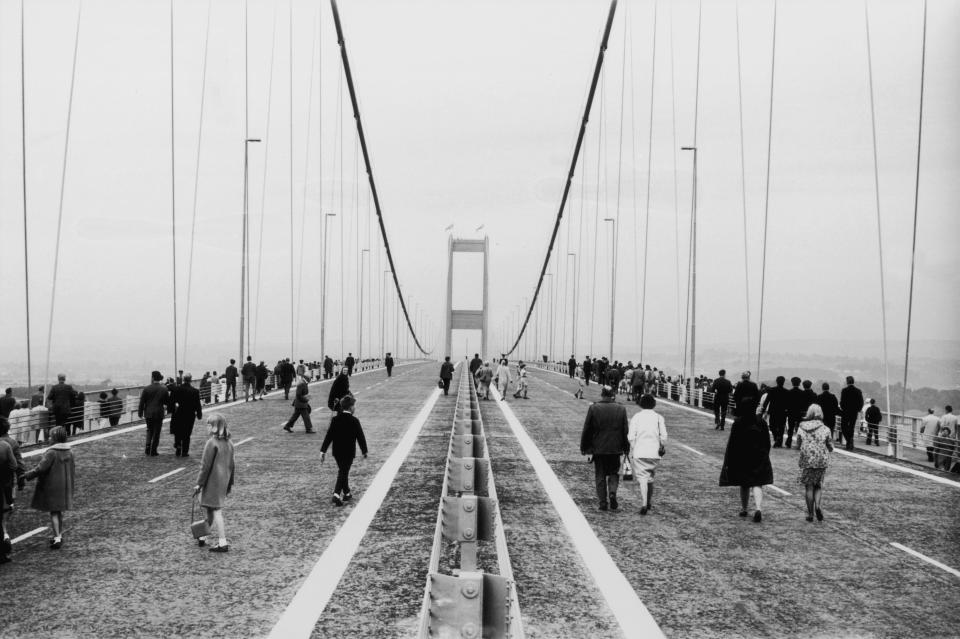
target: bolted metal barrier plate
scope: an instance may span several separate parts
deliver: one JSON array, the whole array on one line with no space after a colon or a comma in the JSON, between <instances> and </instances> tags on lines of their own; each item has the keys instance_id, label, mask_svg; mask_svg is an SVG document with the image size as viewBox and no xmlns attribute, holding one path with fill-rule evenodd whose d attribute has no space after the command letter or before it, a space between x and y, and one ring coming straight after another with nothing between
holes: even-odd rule
<instances>
[{"instance_id":1,"label":"bolted metal barrier plate","mask_svg":"<svg viewBox=\"0 0 960 639\"><path fill-rule=\"evenodd\" d=\"M489 541L494 539L495 501L487 497L466 496L462 497L452 497L448 496L443 498L442 515L441 521L443 537L448 540L462 542Z\"/></svg>"},{"instance_id":2,"label":"bolted metal barrier plate","mask_svg":"<svg viewBox=\"0 0 960 639\"><path fill-rule=\"evenodd\" d=\"M453 435L477 435L480 431L480 424L479 422L466 419L457 419L454 423Z\"/></svg>"},{"instance_id":3,"label":"bolted metal barrier plate","mask_svg":"<svg viewBox=\"0 0 960 639\"><path fill-rule=\"evenodd\" d=\"M482 457L484 448L484 435L453 435L451 439L451 455L455 457Z\"/></svg>"},{"instance_id":4,"label":"bolted metal barrier plate","mask_svg":"<svg viewBox=\"0 0 960 639\"><path fill-rule=\"evenodd\" d=\"M431 598L429 631L431 637L466 639L508 639L510 626L509 607L512 586L504 577L476 572L461 572L459 576L452 576L430 573L430 594Z\"/></svg>"},{"instance_id":5,"label":"bolted metal barrier plate","mask_svg":"<svg viewBox=\"0 0 960 639\"><path fill-rule=\"evenodd\" d=\"M486 494L490 470L489 460L470 456L448 458L447 474L448 488L449 493L479 493Z\"/></svg>"}]
</instances>

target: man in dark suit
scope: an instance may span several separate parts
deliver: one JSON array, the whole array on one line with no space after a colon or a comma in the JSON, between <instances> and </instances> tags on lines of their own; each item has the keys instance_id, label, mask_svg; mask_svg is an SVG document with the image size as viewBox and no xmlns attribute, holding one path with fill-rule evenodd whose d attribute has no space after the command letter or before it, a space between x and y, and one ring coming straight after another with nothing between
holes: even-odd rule
<instances>
[{"instance_id":1,"label":"man in dark suit","mask_svg":"<svg viewBox=\"0 0 960 639\"><path fill-rule=\"evenodd\" d=\"M10 413L16 408L17 402L12 393L12 388L6 388L4 395L0 399L0 417L9 418Z\"/></svg>"},{"instance_id":2,"label":"man in dark suit","mask_svg":"<svg viewBox=\"0 0 960 639\"><path fill-rule=\"evenodd\" d=\"M825 381L822 385L822 391L817 397L817 402L820 406L824 415L824 422L831 431L831 437L833 436L836 424L836 417L840 411L838 400L836 396L829 391L830 387Z\"/></svg>"},{"instance_id":3,"label":"man in dark suit","mask_svg":"<svg viewBox=\"0 0 960 639\"><path fill-rule=\"evenodd\" d=\"M279 365L280 371L280 383L284 391L284 398L289 400L289 393L295 377L295 369L288 359L284 359Z\"/></svg>"},{"instance_id":4,"label":"man in dark suit","mask_svg":"<svg viewBox=\"0 0 960 639\"><path fill-rule=\"evenodd\" d=\"M310 399L308 382L305 376L300 378L295 391L295 398L292 404L294 409L293 413L282 429L288 432L292 432L292 428L298 418L302 417L305 427L306 433L310 434L314 433L310 416L311 408L309 402Z\"/></svg>"},{"instance_id":5,"label":"man in dark suit","mask_svg":"<svg viewBox=\"0 0 960 639\"><path fill-rule=\"evenodd\" d=\"M788 399L788 392L784 386L786 380L784 376L778 376L776 379L776 385L767 391L767 397L762 408L763 412L769 414L771 432L772 432L774 440L773 447L778 448L782 447L789 406Z\"/></svg>"},{"instance_id":6,"label":"man in dark suit","mask_svg":"<svg viewBox=\"0 0 960 639\"><path fill-rule=\"evenodd\" d=\"M476 388L478 383L476 376L477 371L482 367L483 363L481 359L479 358L479 354L475 354L474 358L470 361L469 368L470 377L473 381Z\"/></svg>"},{"instance_id":7,"label":"man in dark suit","mask_svg":"<svg viewBox=\"0 0 960 639\"><path fill-rule=\"evenodd\" d=\"M568 374L571 379L574 379L575 373L577 366L577 362L573 353L567 363L568 367Z\"/></svg>"},{"instance_id":8,"label":"man in dark suit","mask_svg":"<svg viewBox=\"0 0 960 639\"><path fill-rule=\"evenodd\" d=\"M864 400L862 392L854 385L856 380L851 376L846 376L846 386L842 389L840 397L841 423L841 437L846 440L845 444L846 450L853 450L853 438L857 420L860 412L864 405Z\"/></svg>"},{"instance_id":9,"label":"man in dark suit","mask_svg":"<svg viewBox=\"0 0 960 639\"><path fill-rule=\"evenodd\" d=\"M334 363L332 359L327 354L324 357L323 363L324 379L330 379L333 375Z\"/></svg>"},{"instance_id":10,"label":"man in dark suit","mask_svg":"<svg viewBox=\"0 0 960 639\"><path fill-rule=\"evenodd\" d=\"M202 418L201 400L199 390L192 386L192 375L188 373L183 376L183 383L175 388L171 400L173 415L171 419L171 430L174 436L175 455L179 457L189 457L189 448L195 420Z\"/></svg>"},{"instance_id":11,"label":"man in dark suit","mask_svg":"<svg viewBox=\"0 0 960 639\"><path fill-rule=\"evenodd\" d=\"M788 401L788 415L786 443L786 448L791 448L793 436L799 427L799 423L803 420L806 410L804 403L806 399L800 387L801 382L801 378L795 376L791 378L791 388L787 391Z\"/></svg>"},{"instance_id":12,"label":"man in dark suit","mask_svg":"<svg viewBox=\"0 0 960 639\"><path fill-rule=\"evenodd\" d=\"M394 359L392 358L392 354L388 352L384 360L384 364L387 371L388 377L392 377L392 370L394 366Z\"/></svg>"},{"instance_id":13,"label":"man in dark suit","mask_svg":"<svg viewBox=\"0 0 960 639\"><path fill-rule=\"evenodd\" d=\"M230 401L230 392L233 391L233 399L236 400L236 389L237 379L239 374L236 365L236 360L230 358L230 364L226 369L224 375L226 382L226 388L224 401Z\"/></svg>"},{"instance_id":14,"label":"man in dark suit","mask_svg":"<svg viewBox=\"0 0 960 639\"><path fill-rule=\"evenodd\" d=\"M589 356L585 356L582 366L584 375L585 386L589 386L592 372L593 368L593 364Z\"/></svg>"},{"instance_id":15,"label":"man in dark suit","mask_svg":"<svg viewBox=\"0 0 960 639\"><path fill-rule=\"evenodd\" d=\"M581 436L580 451L582 455L592 455L592 460L595 466L595 477L596 491L599 502L599 511L618 510L617 492L619 484L620 457L629 450L628 433L628 419L625 407L615 401L615 390L608 386L603 386L601 393L601 400L589 406Z\"/></svg>"},{"instance_id":16,"label":"man in dark suit","mask_svg":"<svg viewBox=\"0 0 960 639\"><path fill-rule=\"evenodd\" d=\"M446 355L445 360L441 365L440 378L443 383L443 387L444 395L448 395L448 393L454 370L454 366L450 361L450 357Z\"/></svg>"},{"instance_id":17,"label":"man in dark suit","mask_svg":"<svg viewBox=\"0 0 960 639\"><path fill-rule=\"evenodd\" d=\"M724 430L726 416L730 394L733 389L732 383L725 377L725 370L721 369L718 374L718 378L713 383L710 389L714 394L713 403L715 418L715 429Z\"/></svg>"},{"instance_id":18,"label":"man in dark suit","mask_svg":"<svg viewBox=\"0 0 960 639\"><path fill-rule=\"evenodd\" d=\"M69 420L72 408L76 400L76 393L71 385L65 383L66 378L64 374L58 374L58 383L52 387L47 398L52 404L51 410L53 411L56 426L65 426Z\"/></svg>"},{"instance_id":19,"label":"man in dark suit","mask_svg":"<svg viewBox=\"0 0 960 639\"><path fill-rule=\"evenodd\" d=\"M352 376L353 369L356 363L352 353L348 353L348 357L346 359L344 363L347 368L347 372L348 376Z\"/></svg>"},{"instance_id":20,"label":"man in dark suit","mask_svg":"<svg viewBox=\"0 0 960 639\"><path fill-rule=\"evenodd\" d=\"M256 393L255 389L256 379L256 366L252 360L252 356L248 355L246 361L243 365L240 371L245 391L245 402L250 400L250 394L252 390L254 395L254 401L256 398Z\"/></svg>"},{"instance_id":21,"label":"man in dark suit","mask_svg":"<svg viewBox=\"0 0 960 639\"><path fill-rule=\"evenodd\" d=\"M163 422L169 404L170 394L166 387L162 384L163 376L160 371L153 371L151 375L152 383L142 390L138 410L138 417L145 419L147 428L145 451L145 456L156 456Z\"/></svg>"}]
</instances>

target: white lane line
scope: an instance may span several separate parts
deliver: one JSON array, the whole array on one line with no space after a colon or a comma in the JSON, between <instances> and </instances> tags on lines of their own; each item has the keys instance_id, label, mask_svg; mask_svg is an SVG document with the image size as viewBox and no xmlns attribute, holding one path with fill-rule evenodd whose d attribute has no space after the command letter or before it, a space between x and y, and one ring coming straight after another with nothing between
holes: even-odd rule
<instances>
[{"instance_id":1,"label":"white lane line","mask_svg":"<svg viewBox=\"0 0 960 639\"><path fill-rule=\"evenodd\" d=\"M33 530L23 534L11 540L11 544L15 544L25 540L44 531L48 529L47 527L40 527Z\"/></svg>"},{"instance_id":2,"label":"white lane line","mask_svg":"<svg viewBox=\"0 0 960 639\"><path fill-rule=\"evenodd\" d=\"M606 548L598 538L581 511L567 492L541 452L525 430L508 404L497 400L499 407L535 471L583 561L618 622L624 635L628 637L665 637L656 622L631 585L610 556ZM500 394L493 388L496 399Z\"/></svg>"},{"instance_id":3,"label":"white lane line","mask_svg":"<svg viewBox=\"0 0 960 639\"><path fill-rule=\"evenodd\" d=\"M680 444L678 441L678 445L700 456L705 456L705 453L704 453L684 444Z\"/></svg>"},{"instance_id":4,"label":"white lane line","mask_svg":"<svg viewBox=\"0 0 960 639\"><path fill-rule=\"evenodd\" d=\"M145 424L136 424L130 426L109 432L70 441L71 447L112 437L145 428ZM205 406L205 410L212 412L216 412L240 404L247 403L242 400L236 400L234 401L215 405ZM48 448L44 447L22 453L22 457L27 458L42 455ZM366 374L384 370L383 367L361 372L354 375ZM333 381L331 378L326 380L317 380L311 383L311 385L317 385ZM400 364L395 367L406 366L412 366L418 364L424 364L429 362L414 362L410 363ZM278 389L267 394L268 398L282 392L282 389ZM165 424L169 422L169 418L166 418L163 423ZM412 371L405 371L397 375L401 375Z\"/></svg>"},{"instance_id":5,"label":"white lane line","mask_svg":"<svg viewBox=\"0 0 960 639\"><path fill-rule=\"evenodd\" d=\"M833 452L839 454L887 468L898 470L910 474L928 479L949 486L960 488L960 482L952 480L911 468L895 464L863 455L847 451L836 447Z\"/></svg>"},{"instance_id":6,"label":"white lane line","mask_svg":"<svg viewBox=\"0 0 960 639\"><path fill-rule=\"evenodd\" d=\"M248 437L236 443L235 446L238 446L250 441L254 439L254 437Z\"/></svg>"},{"instance_id":7,"label":"white lane line","mask_svg":"<svg viewBox=\"0 0 960 639\"><path fill-rule=\"evenodd\" d=\"M786 496L790 496L792 494L772 484L770 484L766 486L774 491Z\"/></svg>"},{"instance_id":8,"label":"white lane line","mask_svg":"<svg viewBox=\"0 0 960 639\"><path fill-rule=\"evenodd\" d=\"M185 467L181 467L176 469L149 480L148 479L148 483L155 483L161 480L181 472L187 468Z\"/></svg>"},{"instance_id":9,"label":"white lane line","mask_svg":"<svg viewBox=\"0 0 960 639\"><path fill-rule=\"evenodd\" d=\"M914 550L896 542L889 542L892 546L935 566L957 577L960 577L960 570L955 569Z\"/></svg>"},{"instance_id":10,"label":"white lane line","mask_svg":"<svg viewBox=\"0 0 960 639\"><path fill-rule=\"evenodd\" d=\"M402 463L406 458L439 397L441 389L434 387L424 405L412 421L394 450L373 479L356 506L321 556L279 619L269 635L272 639L288 639L294 637L310 638L315 626L357 550L366 531L380 507Z\"/></svg>"}]
</instances>

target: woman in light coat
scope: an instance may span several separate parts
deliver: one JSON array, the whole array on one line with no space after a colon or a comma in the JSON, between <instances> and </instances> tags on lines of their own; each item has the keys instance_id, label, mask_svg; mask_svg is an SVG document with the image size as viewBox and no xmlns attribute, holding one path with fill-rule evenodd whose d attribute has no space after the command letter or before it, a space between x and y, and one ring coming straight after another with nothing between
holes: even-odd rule
<instances>
[{"instance_id":1,"label":"woman in light coat","mask_svg":"<svg viewBox=\"0 0 960 639\"><path fill-rule=\"evenodd\" d=\"M798 482L805 486L805 498L808 511L806 521L812 522L815 514L818 521L823 521L823 515L820 507L824 475L828 465L829 454L833 449L831 432L823 421L823 413L819 404L811 404L798 430L801 440L799 463L800 471Z\"/></svg>"},{"instance_id":2,"label":"woman in light coat","mask_svg":"<svg viewBox=\"0 0 960 639\"><path fill-rule=\"evenodd\" d=\"M45 450L39 464L24 475L25 480L39 479L30 506L37 510L49 512L54 536L50 543L50 548L57 549L62 547L63 512L71 509L74 489L75 465L73 454L67 442L68 435L66 427L55 427L51 432L51 440L55 443Z\"/></svg>"},{"instance_id":3,"label":"woman in light coat","mask_svg":"<svg viewBox=\"0 0 960 639\"><path fill-rule=\"evenodd\" d=\"M234 481L234 447L231 441L226 419L222 414L217 413L207 417L206 421L210 437L205 444L201 460L201 467L193 494L200 494L200 504L206 511L206 519L210 527L210 535L198 539L199 546L205 546L208 539L213 539L215 530L218 535L218 543L209 549L214 552L225 552L229 550L229 545L225 535L225 530L222 512L226 496L230 494Z\"/></svg>"},{"instance_id":4,"label":"woman in light coat","mask_svg":"<svg viewBox=\"0 0 960 639\"><path fill-rule=\"evenodd\" d=\"M510 373L508 360L504 357L499 363L495 376L495 380L502 399L505 401L508 387L512 379L511 373Z\"/></svg>"},{"instance_id":5,"label":"woman in light coat","mask_svg":"<svg viewBox=\"0 0 960 639\"><path fill-rule=\"evenodd\" d=\"M664 452L664 442L668 439L663 417L655 411L656 401L652 395L646 394L639 399L640 411L633 416L629 422L628 439L630 446L629 457L634 476L640 489L641 503L640 515L645 515L652 506L653 483L655 472Z\"/></svg>"}]
</instances>

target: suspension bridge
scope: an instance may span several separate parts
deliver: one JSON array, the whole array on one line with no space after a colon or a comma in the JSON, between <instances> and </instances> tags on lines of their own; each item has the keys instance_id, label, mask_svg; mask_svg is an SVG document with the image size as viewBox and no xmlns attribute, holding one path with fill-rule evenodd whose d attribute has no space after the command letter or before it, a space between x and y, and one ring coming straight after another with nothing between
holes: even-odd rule
<instances>
[{"instance_id":1,"label":"suspension bridge","mask_svg":"<svg viewBox=\"0 0 960 639\"><path fill-rule=\"evenodd\" d=\"M912 392L938 355L955 372L955 337L933 318L956 309L936 286L957 263L924 259L955 232L941 164L954 168L957 131L949 125L949 41L960 14L942 3L846 3L824 24L825 6L791 2L617 2L571 6L565 19L519 5L514 26L501 24L509 4L465 16L447 7L360 6L335 1L281 3L165 0L134 8L69 0L52 16L25 0L0 6L0 129L7 135L2 158L19 180L3 179L4 370L11 387L8 423L28 470L41 460L55 425L66 425L77 468L73 509L66 512L62 549L48 551L49 519L29 507L34 487L28 482L2 520L12 548L0 570L0 636L539 637L957 636L960 632L959 434L928 433ZM714 375L720 366L764 382L794 374L841 386L847 373L869 386L882 415L875 446L863 412L847 449L832 452L821 521L807 524L795 449L774 448L762 522L737 517L737 496L717 486L729 432L714 424ZM176 387L188 372L199 383L203 414L227 417L236 458L236 484L224 510L230 553L205 553L190 536L192 490L200 458L174 454L164 431L158 456L144 455L140 397L153 368ZM657 372L646 381L670 432L649 514L634 482L622 481L615 511L597 509L593 469L579 449L584 416L603 384L648 365ZM290 414L288 362L309 387L316 429L325 434L332 378L345 366L370 453L352 467L353 500L341 509L329 503L337 467L319 456L322 438L282 429ZM421 77L455 95L478 77L490 105L462 104L466 121L407 98ZM841 364L810 366L811 354L785 355L780 343L834 335L839 343L870 339L870 358L836 347ZM457 42L490 41L496 24L503 38L558 30L504 58L459 54ZM474 353L516 384L524 362L524 392L477 393ZM544 194L527 200L476 168L500 162ZM229 394L231 359L239 369L250 357L263 402ZM471 119L523 141L492 150L460 133ZM467 192L463 170L498 192L472 202L444 197L443 180ZM451 138L463 155L423 160L432 135ZM420 20L436 43L385 40ZM534 99L542 119L516 125L496 103L521 110ZM479 73L484 65L524 70L517 84ZM66 412L53 405L58 373L72 386ZM553 156L525 174L516 150ZM437 382L445 356L455 364L449 396ZM631 418L638 410L625 381L617 398ZM823 52L799 55L812 32ZM193 449L202 450L207 430L197 425ZM514 85L536 96L507 97Z\"/></svg>"}]
</instances>

